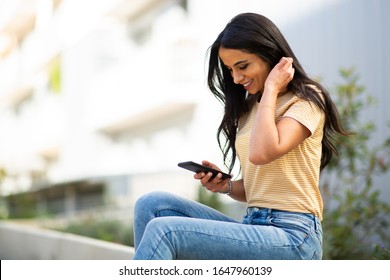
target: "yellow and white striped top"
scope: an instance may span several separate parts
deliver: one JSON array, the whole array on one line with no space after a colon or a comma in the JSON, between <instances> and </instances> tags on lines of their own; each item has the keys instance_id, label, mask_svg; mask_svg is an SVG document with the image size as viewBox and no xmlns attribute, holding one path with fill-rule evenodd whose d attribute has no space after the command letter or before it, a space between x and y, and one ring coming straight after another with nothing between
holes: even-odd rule
<instances>
[{"instance_id":1,"label":"yellow and white striped top","mask_svg":"<svg viewBox=\"0 0 390 280\"><path fill-rule=\"evenodd\" d=\"M242 174L248 207L262 207L294 212L307 213L312 213L322 220L323 202L318 186L319 182L320 164L321 159L323 131L325 118L324 112L313 103L300 99L291 93L287 93L277 98L275 117L276 123L284 117L290 117L298 121L310 130L311 135L306 139L297 147L288 153L268 164L262 165L254 165L249 160L249 144L251 131L254 124L259 103L255 102L251 110L240 119L236 142L236 148L238 157L240 161Z\"/></svg>"}]
</instances>

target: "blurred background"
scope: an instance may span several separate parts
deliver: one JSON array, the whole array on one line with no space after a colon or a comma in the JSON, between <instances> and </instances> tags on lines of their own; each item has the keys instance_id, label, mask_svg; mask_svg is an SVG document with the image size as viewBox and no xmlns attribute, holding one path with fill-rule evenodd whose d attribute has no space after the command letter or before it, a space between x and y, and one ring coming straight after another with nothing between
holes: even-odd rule
<instances>
[{"instance_id":1,"label":"blurred background","mask_svg":"<svg viewBox=\"0 0 390 280\"><path fill-rule=\"evenodd\" d=\"M336 164L325 174L322 183L326 205L335 211L332 220L340 221L339 227L351 219L340 208L348 194L335 193L344 187L355 194L359 213L381 203L384 207L375 212L383 216L390 201L388 162L390 102L387 85L390 75L390 2L385 0L211 0L0 0L0 218L61 230L72 228L78 235L91 224L107 228L106 240L132 245L131 228L134 203L142 194L156 190L167 191L214 205L240 220L245 205L234 203L225 197L202 193L191 173L176 166L178 162L190 160L200 162L205 158L223 168L222 156L216 141L216 132L223 110L206 87L207 61L206 51L229 20L240 12L255 12L265 15L277 24L309 75L321 81L344 108L356 108L355 115L348 115L351 127L361 136L360 142L352 143L343 168ZM388 253L389 243L381 237L372 237L378 246ZM380 220L380 229L389 234L388 224ZM124 225L121 237L109 235ZM362 206L359 199L367 200L371 197L372 205ZM353 100L343 101L346 92L352 94ZM363 169L368 172L366 177L360 178ZM367 235L362 228L359 234Z\"/></svg>"}]
</instances>

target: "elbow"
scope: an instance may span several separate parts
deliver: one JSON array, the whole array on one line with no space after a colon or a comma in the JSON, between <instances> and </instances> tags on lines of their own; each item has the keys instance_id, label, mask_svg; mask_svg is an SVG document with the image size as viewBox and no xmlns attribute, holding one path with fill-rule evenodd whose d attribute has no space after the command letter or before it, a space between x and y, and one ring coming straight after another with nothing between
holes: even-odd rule
<instances>
[{"instance_id":1,"label":"elbow","mask_svg":"<svg viewBox=\"0 0 390 280\"><path fill-rule=\"evenodd\" d=\"M269 163L273 161L275 159L269 156L265 153L260 152L254 153L255 152L250 152L249 155L249 160L252 164L257 165L264 165Z\"/></svg>"}]
</instances>

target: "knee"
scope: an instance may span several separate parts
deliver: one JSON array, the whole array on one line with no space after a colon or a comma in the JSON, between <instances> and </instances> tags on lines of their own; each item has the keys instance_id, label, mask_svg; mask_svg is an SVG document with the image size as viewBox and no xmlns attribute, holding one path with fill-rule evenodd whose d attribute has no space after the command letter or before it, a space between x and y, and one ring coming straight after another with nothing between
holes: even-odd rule
<instances>
[{"instance_id":1,"label":"knee","mask_svg":"<svg viewBox=\"0 0 390 280\"><path fill-rule=\"evenodd\" d=\"M145 194L142 196L136 201L134 209L135 213L138 213L146 211L152 209L159 208L160 203L165 203L165 201L167 201L171 195L169 193L156 191L158 192L152 192Z\"/></svg>"},{"instance_id":2,"label":"knee","mask_svg":"<svg viewBox=\"0 0 390 280\"><path fill-rule=\"evenodd\" d=\"M168 216L164 217L158 217L154 219L153 219L148 223L146 227L145 232L149 232L147 233L150 234L154 235L154 238L158 239L168 235L169 234L173 232L180 231L180 230L183 226L184 221L181 217L177 217Z\"/></svg>"}]
</instances>

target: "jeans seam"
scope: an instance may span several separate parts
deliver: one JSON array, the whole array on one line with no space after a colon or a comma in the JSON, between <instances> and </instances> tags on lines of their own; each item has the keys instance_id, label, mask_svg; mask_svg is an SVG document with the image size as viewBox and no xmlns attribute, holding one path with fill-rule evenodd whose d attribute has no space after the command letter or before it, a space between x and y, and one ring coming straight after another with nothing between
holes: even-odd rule
<instances>
[{"instance_id":1,"label":"jeans seam","mask_svg":"<svg viewBox=\"0 0 390 280\"><path fill-rule=\"evenodd\" d=\"M222 236L207 232L205 232L194 230L190 230L186 229L186 230L177 229L175 230L171 230L165 233L164 233L163 237L166 237L166 235L176 232L184 232L201 234L213 237L220 239L224 239L229 240L232 242L243 243L255 245L264 245L261 243L259 243L255 241L249 241L245 239L239 239L226 236ZM303 244L298 245L294 244L283 245L267 244L263 244L266 245L271 245L277 248L291 247L292 248L298 248ZM307 234L306 233L306 237L303 239L305 240L311 235ZM250 226L257 226L255 225L247 225ZM161 240L159 243L160 244Z\"/></svg>"},{"instance_id":2,"label":"jeans seam","mask_svg":"<svg viewBox=\"0 0 390 280\"><path fill-rule=\"evenodd\" d=\"M160 245L163 239L165 238L169 244L173 252L174 250L175 252L174 247L170 241L167 237L167 235L171 233L172 231L173 233L172 229L171 231L169 231L163 234L160 239L157 245L153 250L153 253L152 253L150 258L148 259L151 260L158 250L158 248Z\"/></svg>"},{"instance_id":3,"label":"jeans seam","mask_svg":"<svg viewBox=\"0 0 390 280\"><path fill-rule=\"evenodd\" d=\"M164 210L168 210L175 211L184 215L188 217L193 218L194 216L190 215L192 214L186 213L180 209L179 208L171 207L162 207L160 208L155 208L155 211L152 211L155 213L155 217L161 217L156 215L157 213L162 211Z\"/></svg>"}]
</instances>

